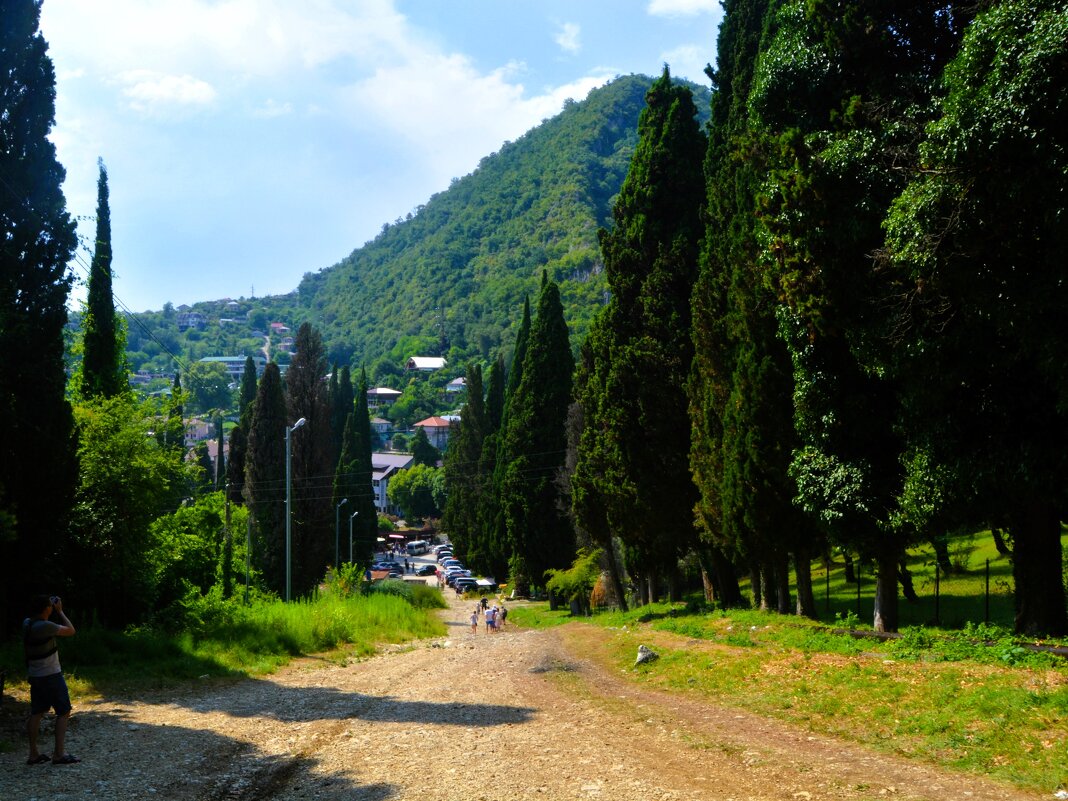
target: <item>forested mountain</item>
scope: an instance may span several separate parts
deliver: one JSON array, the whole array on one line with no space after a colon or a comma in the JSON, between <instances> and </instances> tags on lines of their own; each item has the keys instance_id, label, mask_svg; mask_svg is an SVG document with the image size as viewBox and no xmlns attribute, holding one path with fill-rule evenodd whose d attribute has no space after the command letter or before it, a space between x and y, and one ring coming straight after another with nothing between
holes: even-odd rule
<instances>
[{"instance_id":1,"label":"forested mountain","mask_svg":"<svg viewBox=\"0 0 1068 801\"><path fill-rule=\"evenodd\" d=\"M467 356L490 357L502 344L510 351L524 295L536 295L543 268L559 286L574 345L581 341L607 290L597 240L597 229L610 223L612 201L622 185L637 139L637 120L653 78L630 74L592 91L583 102L568 101L561 113L483 159L476 170L429 199L406 218L383 226L382 233L337 264L304 277L295 294L248 300L241 303L295 328L308 320L321 331L330 362L372 365L377 359L394 363L413 353L445 355L460 374ZM208 313L208 328L196 333L196 348L182 336L172 340L179 355L200 358L211 340L215 316ZM695 85L696 105L707 118L709 91ZM138 315L149 327L164 322L162 315ZM132 344L142 340L131 324ZM252 349L263 344L243 340Z\"/></svg>"}]
</instances>

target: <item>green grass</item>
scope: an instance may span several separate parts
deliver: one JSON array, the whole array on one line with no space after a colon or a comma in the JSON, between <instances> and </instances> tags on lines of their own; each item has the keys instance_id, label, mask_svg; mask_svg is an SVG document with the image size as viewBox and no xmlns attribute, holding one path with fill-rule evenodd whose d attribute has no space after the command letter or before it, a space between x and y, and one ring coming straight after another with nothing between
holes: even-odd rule
<instances>
[{"instance_id":1,"label":"green grass","mask_svg":"<svg viewBox=\"0 0 1068 801\"><path fill-rule=\"evenodd\" d=\"M751 610L700 612L681 604L656 604L628 611L597 614L582 621L606 630L601 658L611 670L628 672L634 681L788 721L817 733L833 735L882 750L976 774L994 776L1023 788L1052 791L1068 779L1068 659L1021 650L1007 630L979 625L952 634L936 629L906 629L900 639L885 642L835 633L836 626ZM545 603L514 607L510 619L523 626L546 627L574 621L566 611L549 611ZM633 669L634 655L642 642L659 652L661 658L645 668Z\"/></svg>"},{"instance_id":2,"label":"green grass","mask_svg":"<svg viewBox=\"0 0 1068 801\"><path fill-rule=\"evenodd\" d=\"M426 586L426 591L387 587L367 595L343 598L333 594L287 604L280 601L260 600L248 606L238 603L210 603L190 612L187 629L177 634L145 627L118 633L98 626L81 627L76 636L60 642L60 657L73 694L91 694L119 686L140 685L163 686L171 682L208 677L266 674L299 655L330 653L334 658L363 657L374 653L378 645L444 635L444 625L429 611L445 604L438 591ZM23 680L22 649L16 641L0 648L0 664L7 668L9 687L18 687Z\"/></svg>"}]
</instances>

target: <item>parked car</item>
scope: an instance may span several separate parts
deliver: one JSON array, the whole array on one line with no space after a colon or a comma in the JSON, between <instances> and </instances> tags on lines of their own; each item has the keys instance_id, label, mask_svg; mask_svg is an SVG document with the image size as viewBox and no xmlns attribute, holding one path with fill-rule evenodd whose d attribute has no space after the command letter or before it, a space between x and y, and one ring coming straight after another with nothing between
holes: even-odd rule
<instances>
[{"instance_id":1,"label":"parked car","mask_svg":"<svg viewBox=\"0 0 1068 801\"><path fill-rule=\"evenodd\" d=\"M435 566L430 564L424 564L417 568L416 573L417 576L425 576L434 575L437 571Z\"/></svg>"},{"instance_id":2,"label":"parked car","mask_svg":"<svg viewBox=\"0 0 1068 801\"><path fill-rule=\"evenodd\" d=\"M458 577L454 582L452 586L459 592L467 592L478 588L477 580L469 576L465 576L463 577Z\"/></svg>"}]
</instances>

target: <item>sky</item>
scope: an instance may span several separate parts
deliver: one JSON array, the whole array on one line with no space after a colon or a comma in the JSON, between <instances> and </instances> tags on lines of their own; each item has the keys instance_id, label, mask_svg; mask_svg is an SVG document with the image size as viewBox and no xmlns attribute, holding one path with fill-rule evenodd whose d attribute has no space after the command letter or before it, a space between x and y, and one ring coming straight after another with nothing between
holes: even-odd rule
<instances>
[{"instance_id":1,"label":"sky","mask_svg":"<svg viewBox=\"0 0 1068 801\"><path fill-rule=\"evenodd\" d=\"M79 284L72 293L72 307L83 300L95 226L99 158L108 171L112 228L114 292L118 307L141 312L196 301L290 293L304 274L332 266L392 223L476 168L479 160L560 111L566 98L580 99L619 74L659 74L666 62L674 75L707 85L704 66L715 59L715 40L722 13L718 0L157 0L44 0L40 25L57 72L56 124L51 135L67 174L64 189L69 211L78 218L83 247L71 266Z\"/></svg>"}]
</instances>

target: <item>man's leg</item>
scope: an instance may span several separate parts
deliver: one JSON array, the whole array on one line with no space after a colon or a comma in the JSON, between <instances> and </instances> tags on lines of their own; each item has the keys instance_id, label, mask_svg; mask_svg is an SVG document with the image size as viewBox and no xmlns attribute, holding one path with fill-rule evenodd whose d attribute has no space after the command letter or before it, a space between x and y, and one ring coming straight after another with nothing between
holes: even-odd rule
<instances>
[{"instance_id":1,"label":"man's leg","mask_svg":"<svg viewBox=\"0 0 1068 801\"><path fill-rule=\"evenodd\" d=\"M56 717L55 722L55 742L54 759L62 758L66 754L65 747L65 736L70 718L70 710L66 714Z\"/></svg>"},{"instance_id":2,"label":"man's leg","mask_svg":"<svg viewBox=\"0 0 1068 801\"><path fill-rule=\"evenodd\" d=\"M28 759L31 761L38 759L40 755L37 744L40 725L44 713L32 714L27 718L26 729L29 740L29 755Z\"/></svg>"}]
</instances>

